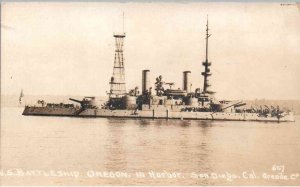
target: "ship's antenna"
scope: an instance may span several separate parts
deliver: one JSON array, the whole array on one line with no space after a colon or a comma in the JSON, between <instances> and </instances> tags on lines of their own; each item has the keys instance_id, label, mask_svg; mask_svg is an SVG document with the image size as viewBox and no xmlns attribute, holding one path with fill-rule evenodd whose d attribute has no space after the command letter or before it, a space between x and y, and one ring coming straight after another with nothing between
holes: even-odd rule
<instances>
[{"instance_id":1,"label":"ship's antenna","mask_svg":"<svg viewBox=\"0 0 300 187\"><path fill-rule=\"evenodd\" d=\"M212 35L208 33L209 29L208 24L208 16L207 14L207 18L206 31L206 62L208 62L208 38Z\"/></svg>"},{"instance_id":2,"label":"ship's antenna","mask_svg":"<svg viewBox=\"0 0 300 187\"><path fill-rule=\"evenodd\" d=\"M123 13L123 34L124 32L124 21L125 17L124 14L124 10Z\"/></svg>"}]
</instances>

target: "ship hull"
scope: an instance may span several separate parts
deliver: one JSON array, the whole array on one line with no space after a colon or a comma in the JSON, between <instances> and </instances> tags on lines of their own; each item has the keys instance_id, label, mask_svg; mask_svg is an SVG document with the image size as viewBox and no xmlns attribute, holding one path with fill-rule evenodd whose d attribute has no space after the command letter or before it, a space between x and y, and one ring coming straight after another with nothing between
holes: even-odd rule
<instances>
[{"instance_id":1,"label":"ship hull","mask_svg":"<svg viewBox=\"0 0 300 187\"><path fill-rule=\"evenodd\" d=\"M22 115L27 115L44 116L75 116L77 110L74 108L55 108L41 107L37 107L31 106L33 107L25 107L24 111L23 111Z\"/></svg>"},{"instance_id":2,"label":"ship hull","mask_svg":"<svg viewBox=\"0 0 300 187\"><path fill-rule=\"evenodd\" d=\"M185 112L165 110L166 111L145 110L147 111L139 110L141 111L131 110L119 110L97 109L87 109L83 110L72 108L58 108L36 107L26 107L23 112L23 115L48 116L57 116L80 117L103 117L126 118L133 118L138 119L142 118L163 119L179 119L202 120L211 120L234 121L254 121L287 122L294 122L294 117L292 113L278 119L276 116L272 117L270 116L266 117L264 116L260 116L256 113L250 113L218 112L213 113L211 112Z\"/></svg>"}]
</instances>

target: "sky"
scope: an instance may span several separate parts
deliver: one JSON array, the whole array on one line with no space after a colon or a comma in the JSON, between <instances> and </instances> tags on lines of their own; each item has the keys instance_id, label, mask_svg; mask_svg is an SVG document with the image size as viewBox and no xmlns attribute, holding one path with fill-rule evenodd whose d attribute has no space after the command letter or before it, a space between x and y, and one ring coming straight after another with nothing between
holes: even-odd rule
<instances>
[{"instance_id":1,"label":"sky","mask_svg":"<svg viewBox=\"0 0 300 187\"><path fill-rule=\"evenodd\" d=\"M24 3L2 3L1 18L1 95L18 95L23 88L25 95L87 95L104 96L109 89L109 82L113 69L115 41L112 34L123 31L122 14L125 13L124 26L126 34L124 50L127 91L137 86L141 89L142 69L150 69L151 84L155 83L155 78L161 75L166 82L175 82L175 88L182 88L182 71L191 70L192 91L203 86L202 63L205 59L205 34L206 20L208 15L211 36L209 40L209 59L212 63L210 81L212 90L217 92L216 97L222 99L300 99L300 49L300 8L295 5L280 5L280 3L129 3L103 3L99 2L79 3L44 3L40 2Z\"/></svg>"}]
</instances>

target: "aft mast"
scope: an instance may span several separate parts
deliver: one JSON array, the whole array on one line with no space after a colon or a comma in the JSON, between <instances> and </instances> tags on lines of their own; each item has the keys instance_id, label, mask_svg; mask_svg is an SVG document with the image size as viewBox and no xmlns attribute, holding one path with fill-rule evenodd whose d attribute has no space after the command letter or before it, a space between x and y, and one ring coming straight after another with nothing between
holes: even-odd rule
<instances>
[{"instance_id":1,"label":"aft mast","mask_svg":"<svg viewBox=\"0 0 300 187\"><path fill-rule=\"evenodd\" d=\"M209 84L208 77L212 75L210 72L210 68L209 67L211 66L211 62L208 61L208 40L211 35L212 34L209 34L208 20L208 16L207 16L206 33L206 56L205 61L201 64L203 65L205 69L204 68L204 72L202 72L203 78L204 76L203 92L205 94L211 94L215 92L213 92L208 90L208 87L212 86Z\"/></svg>"}]
</instances>

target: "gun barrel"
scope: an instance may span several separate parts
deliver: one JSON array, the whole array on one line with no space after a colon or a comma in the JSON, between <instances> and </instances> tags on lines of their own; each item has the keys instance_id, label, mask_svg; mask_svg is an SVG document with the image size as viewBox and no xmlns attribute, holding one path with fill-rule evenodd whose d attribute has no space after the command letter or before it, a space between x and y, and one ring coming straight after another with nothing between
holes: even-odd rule
<instances>
[{"instance_id":1,"label":"gun barrel","mask_svg":"<svg viewBox=\"0 0 300 187\"><path fill-rule=\"evenodd\" d=\"M223 110L237 105L242 104L242 101L238 102L234 104L232 104L221 109L223 109Z\"/></svg>"},{"instance_id":2,"label":"gun barrel","mask_svg":"<svg viewBox=\"0 0 300 187\"><path fill-rule=\"evenodd\" d=\"M246 103L240 103L242 104L237 104L233 106L237 108L238 107L240 107L246 105Z\"/></svg>"},{"instance_id":3,"label":"gun barrel","mask_svg":"<svg viewBox=\"0 0 300 187\"><path fill-rule=\"evenodd\" d=\"M81 103L83 102L72 98L69 98L69 100L80 103Z\"/></svg>"}]
</instances>

